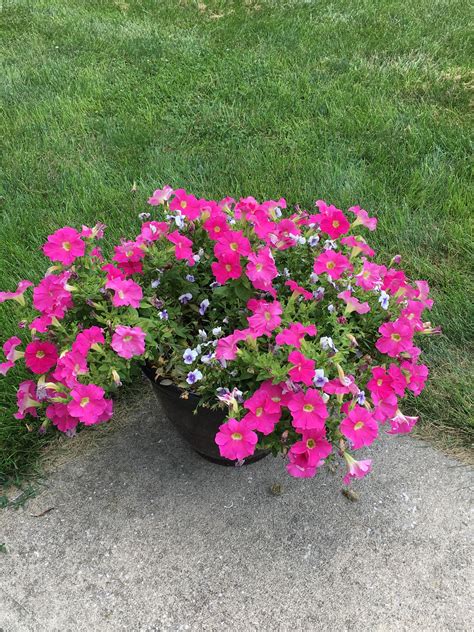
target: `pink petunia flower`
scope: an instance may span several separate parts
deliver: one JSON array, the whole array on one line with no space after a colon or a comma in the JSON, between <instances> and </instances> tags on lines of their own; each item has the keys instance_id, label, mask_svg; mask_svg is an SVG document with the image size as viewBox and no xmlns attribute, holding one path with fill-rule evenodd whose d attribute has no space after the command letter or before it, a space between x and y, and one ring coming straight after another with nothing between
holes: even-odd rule
<instances>
[{"instance_id":1,"label":"pink petunia flower","mask_svg":"<svg viewBox=\"0 0 474 632\"><path fill-rule=\"evenodd\" d=\"M291 447L289 453L296 455L305 455L305 461L309 467L315 467L332 452L332 445L327 441L325 431L324 429L320 430L311 429L303 431L301 440L294 443Z\"/></svg>"},{"instance_id":2,"label":"pink petunia flower","mask_svg":"<svg viewBox=\"0 0 474 632\"><path fill-rule=\"evenodd\" d=\"M407 386L414 394L416 396L420 395L425 386L425 385L429 372L427 365L418 365L413 362L403 361L401 364L401 369L407 380Z\"/></svg>"},{"instance_id":3,"label":"pink petunia flower","mask_svg":"<svg viewBox=\"0 0 474 632\"><path fill-rule=\"evenodd\" d=\"M298 429L308 430L313 429L320 430L324 429L325 421L328 417L328 413L326 405L319 392L312 388L308 388L306 392L300 391L292 395L291 399L288 403L288 407L291 413L293 426Z\"/></svg>"},{"instance_id":4,"label":"pink petunia flower","mask_svg":"<svg viewBox=\"0 0 474 632\"><path fill-rule=\"evenodd\" d=\"M374 395L380 399L385 399L394 393L391 376L387 372L385 368L380 366L376 366L371 369L373 378L367 382L367 387L371 393L372 397Z\"/></svg>"},{"instance_id":5,"label":"pink petunia flower","mask_svg":"<svg viewBox=\"0 0 474 632\"><path fill-rule=\"evenodd\" d=\"M308 463L308 456L307 452L300 454L296 454L290 451L288 455L289 459L289 462L286 467L287 471L292 477L299 478L310 478L314 477L319 467L323 465L324 461L322 459L316 466L310 466Z\"/></svg>"},{"instance_id":6,"label":"pink petunia flower","mask_svg":"<svg viewBox=\"0 0 474 632\"><path fill-rule=\"evenodd\" d=\"M107 281L115 279L125 279L127 274L121 270L117 267L110 263L109 263L102 266L101 268L107 275Z\"/></svg>"},{"instance_id":7,"label":"pink petunia flower","mask_svg":"<svg viewBox=\"0 0 474 632\"><path fill-rule=\"evenodd\" d=\"M255 429L267 435L274 431L275 426L280 419L281 414L279 406L273 413L268 410L268 394L263 390L257 390L251 397L244 402L244 407L250 411L243 419L247 421L253 429Z\"/></svg>"},{"instance_id":8,"label":"pink petunia flower","mask_svg":"<svg viewBox=\"0 0 474 632\"><path fill-rule=\"evenodd\" d=\"M91 425L100 422L107 413L110 405L104 397L105 394L104 389L94 384L85 385L81 384L77 384L70 392L71 400L67 405L67 411L73 417L77 418L86 425Z\"/></svg>"},{"instance_id":9,"label":"pink petunia flower","mask_svg":"<svg viewBox=\"0 0 474 632\"><path fill-rule=\"evenodd\" d=\"M280 302L276 301L269 302L255 299L250 299L247 304L247 308L253 312L252 316L248 317L248 322L251 330L255 332L259 335L265 334L269 335L274 329L280 325L281 321L282 308Z\"/></svg>"},{"instance_id":10,"label":"pink petunia flower","mask_svg":"<svg viewBox=\"0 0 474 632\"><path fill-rule=\"evenodd\" d=\"M324 384L323 389L325 393L333 395L342 395L351 393L356 394L360 391L355 383L355 377L351 375L347 375L342 378L338 377L328 381Z\"/></svg>"},{"instance_id":11,"label":"pink petunia flower","mask_svg":"<svg viewBox=\"0 0 474 632\"><path fill-rule=\"evenodd\" d=\"M358 461L345 451L344 453L344 457L348 466L348 471L343 480L344 484L348 485L352 479L360 479L366 476L371 471L372 467L372 459Z\"/></svg>"},{"instance_id":12,"label":"pink petunia flower","mask_svg":"<svg viewBox=\"0 0 474 632\"><path fill-rule=\"evenodd\" d=\"M336 239L349 231L350 224L342 211L331 205L321 214L320 223L320 227L321 231L329 235L330 239Z\"/></svg>"},{"instance_id":13,"label":"pink petunia flower","mask_svg":"<svg viewBox=\"0 0 474 632\"><path fill-rule=\"evenodd\" d=\"M19 303L24 306L25 304L24 293L29 287L33 286L33 283L27 280L23 280L19 282L16 290L12 292L0 292L0 304L8 300L15 300Z\"/></svg>"},{"instance_id":14,"label":"pink petunia flower","mask_svg":"<svg viewBox=\"0 0 474 632\"><path fill-rule=\"evenodd\" d=\"M285 344L299 348L301 347L301 343L305 335L316 336L318 331L314 325L303 326L300 322L295 323L291 323L289 327L278 333L275 339L276 343L280 345Z\"/></svg>"},{"instance_id":15,"label":"pink petunia flower","mask_svg":"<svg viewBox=\"0 0 474 632\"><path fill-rule=\"evenodd\" d=\"M36 340L28 344L25 349L25 363L28 369L29 369L36 374L43 374L49 371L53 367L55 366L58 359L58 352L56 346L52 343L45 341Z\"/></svg>"},{"instance_id":16,"label":"pink petunia flower","mask_svg":"<svg viewBox=\"0 0 474 632\"><path fill-rule=\"evenodd\" d=\"M312 293L296 283L296 282L290 279L285 282L285 286L288 286L294 294L301 295L306 300L311 300L314 298Z\"/></svg>"},{"instance_id":17,"label":"pink petunia flower","mask_svg":"<svg viewBox=\"0 0 474 632\"><path fill-rule=\"evenodd\" d=\"M352 235L341 238L341 244L346 246L352 248L351 256L354 257L361 253L370 257L373 257L376 253L367 243L361 236L355 236Z\"/></svg>"},{"instance_id":18,"label":"pink petunia flower","mask_svg":"<svg viewBox=\"0 0 474 632\"><path fill-rule=\"evenodd\" d=\"M365 258L363 261L363 266L361 271L355 278L356 284L364 290L369 291L381 286L382 285L382 281L387 271L386 267L369 262Z\"/></svg>"},{"instance_id":19,"label":"pink petunia flower","mask_svg":"<svg viewBox=\"0 0 474 632\"><path fill-rule=\"evenodd\" d=\"M199 202L194 195L189 194L188 195L184 189L177 189L174 193L174 197L170 204L170 210L179 211L181 214L186 216L190 221L198 218L200 214L200 206Z\"/></svg>"},{"instance_id":20,"label":"pink petunia flower","mask_svg":"<svg viewBox=\"0 0 474 632\"><path fill-rule=\"evenodd\" d=\"M112 298L112 303L115 307L122 306L131 306L135 308L138 308L143 297L143 292L141 286L132 280L130 279L125 279L115 278L106 282L105 288L114 290L114 295Z\"/></svg>"},{"instance_id":21,"label":"pink petunia flower","mask_svg":"<svg viewBox=\"0 0 474 632\"><path fill-rule=\"evenodd\" d=\"M65 433L74 430L80 421L77 417L73 417L69 414L67 405L63 403L52 403L46 409L45 414L60 431Z\"/></svg>"},{"instance_id":22,"label":"pink petunia flower","mask_svg":"<svg viewBox=\"0 0 474 632\"><path fill-rule=\"evenodd\" d=\"M229 252L222 254L218 261L212 263L211 266L212 271L218 283L223 285L230 279L238 279L242 273L242 268L239 255Z\"/></svg>"},{"instance_id":23,"label":"pink petunia flower","mask_svg":"<svg viewBox=\"0 0 474 632\"><path fill-rule=\"evenodd\" d=\"M308 386L312 384L312 380L315 372L315 364L314 360L307 358L300 352L296 351L292 351L287 358L293 366L288 373L291 378L294 382L301 382Z\"/></svg>"},{"instance_id":24,"label":"pink petunia flower","mask_svg":"<svg viewBox=\"0 0 474 632\"><path fill-rule=\"evenodd\" d=\"M238 349L237 343L243 341L246 337L250 335L254 336L254 333L249 330L251 329L239 330L237 329L230 335L219 339L216 348L216 358L219 360L233 360L236 358Z\"/></svg>"},{"instance_id":25,"label":"pink petunia flower","mask_svg":"<svg viewBox=\"0 0 474 632\"><path fill-rule=\"evenodd\" d=\"M220 240L225 233L229 230L226 214L222 212L215 212L203 223L203 227L206 231L210 239L214 241Z\"/></svg>"},{"instance_id":26,"label":"pink petunia flower","mask_svg":"<svg viewBox=\"0 0 474 632\"><path fill-rule=\"evenodd\" d=\"M168 201L173 193L173 189L168 185L164 185L163 189L159 189L155 190L152 196L148 200L148 204L155 206L164 204L164 202Z\"/></svg>"},{"instance_id":27,"label":"pink petunia flower","mask_svg":"<svg viewBox=\"0 0 474 632\"><path fill-rule=\"evenodd\" d=\"M0 375L6 375L9 370L14 366L16 360L24 356L24 353L20 351L17 351L17 347L22 343L21 339L16 336L12 336L3 345L3 351L7 362L0 363Z\"/></svg>"},{"instance_id":28,"label":"pink petunia flower","mask_svg":"<svg viewBox=\"0 0 474 632\"><path fill-rule=\"evenodd\" d=\"M358 449L362 447L371 445L378 435L378 425L368 410L360 406L356 405L341 422L339 429L344 436L350 440L354 449Z\"/></svg>"},{"instance_id":29,"label":"pink petunia flower","mask_svg":"<svg viewBox=\"0 0 474 632\"><path fill-rule=\"evenodd\" d=\"M39 416L36 409L40 404L37 398L36 383L30 379L25 381L21 382L18 388L16 397L17 399L18 410L14 415L15 418L21 420L28 414L34 417Z\"/></svg>"},{"instance_id":30,"label":"pink petunia flower","mask_svg":"<svg viewBox=\"0 0 474 632\"><path fill-rule=\"evenodd\" d=\"M90 349L95 345L100 344L104 344L105 342L103 331L99 326L93 326L92 327L85 329L77 335L76 339L72 345L72 350L78 352L84 356L86 356Z\"/></svg>"},{"instance_id":31,"label":"pink petunia flower","mask_svg":"<svg viewBox=\"0 0 474 632\"><path fill-rule=\"evenodd\" d=\"M257 434L253 431L250 424L245 420L238 421L234 418L230 418L228 421L220 426L215 438L215 442L219 446L220 456L233 460L241 460L253 454L258 440Z\"/></svg>"},{"instance_id":32,"label":"pink petunia flower","mask_svg":"<svg viewBox=\"0 0 474 632\"><path fill-rule=\"evenodd\" d=\"M241 255L247 257L251 252L251 247L250 242L244 235L242 231L228 230L222 234L217 241L214 247L214 252L217 257L221 257L223 255L228 253Z\"/></svg>"},{"instance_id":33,"label":"pink petunia flower","mask_svg":"<svg viewBox=\"0 0 474 632\"><path fill-rule=\"evenodd\" d=\"M57 362L57 365L53 374L53 378L71 388L78 384L78 376L87 374L89 371L85 355L73 348L73 349L60 357Z\"/></svg>"},{"instance_id":34,"label":"pink petunia flower","mask_svg":"<svg viewBox=\"0 0 474 632\"><path fill-rule=\"evenodd\" d=\"M175 245L175 255L176 259L181 260L187 260L189 266L194 266L195 262L193 255L192 248L193 242L189 239L177 231L177 230L165 236L169 241Z\"/></svg>"},{"instance_id":35,"label":"pink petunia flower","mask_svg":"<svg viewBox=\"0 0 474 632\"><path fill-rule=\"evenodd\" d=\"M400 318L393 322L387 322L380 326L378 330L381 336L375 343L376 348L382 353L394 358L404 351L406 351L412 347L413 335L413 329L411 323L406 319Z\"/></svg>"},{"instance_id":36,"label":"pink petunia flower","mask_svg":"<svg viewBox=\"0 0 474 632\"><path fill-rule=\"evenodd\" d=\"M352 296L351 291L345 290L337 295L337 297L344 301L346 304L345 314L349 314L354 311L359 314L364 314L370 312L370 307L368 302L361 303L356 297Z\"/></svg>"},{"instance_id":37,"label":"pink petunia flower","mask_svg":"<svg viewBox=\"0 0 474 632\"><path fill-rule=\"evenodd\" d=\"M265 408L269 413L275 413L280 411L282 406L286 406L291 397L290 393L286 392L284 383L275 385L269 380L262 383L258 390L254 393L262 392L266 395Z\"/></svg>"},{"instance_id":38,"label":"pink petunia flower","mask_svg":"<svg viewBox=\"0 0 474 632\"><path fill-rule=\"evenodd\" d=\"M126 274L130 275L142 272L142 260L145 256L145 252L141 244L134 241L123 241L120 245L114 247L114 255L113 260L117 262L119 268Z\"/></svg>"},{"instance_id":39,"label":"pink petunia flower","mask_svg":"<svg viewBox=\"0 0 474 632\"><path fill-rule=\"evenodd\" d=\"M400 317L405 318L411 322L414 331L423 331L423 325L422 314L425 308L424 303L417 301L409 300L406 307L400 312Z\"/></svg>"},{"instance_id":40,"label":"pink petunia flower","mask_svg":"<svg viewBox=\"0 0 474 632\"><path fill-rule=\"evenodd\" d=\"M67 226L59 229L49 236L47 241L43 247L44 254L53 261L58 261L66 266L71 265L77 257L82 257L85 252L85 243L81 238L81 234L73 228Z\"/></svg>"},{"instance_id":41,"label":"pink petunia flower","mask_svg":"<svg viewBox=\"0 0 474 632\"><path fill-rule=\"evenodd\" d=\"M348 210L356 215L357 219L353 222L353 226L360 225L367 227L371 231L375 231L377 224L377 219L374 217L369 217L369 216L366 210L362 209L358 206L352 206Z\"/></svg>"},{"instance_id":42,"label":"pink petunia flower","mask_svg":"<svg viewBox=\"0 0 474 632\"><path fill-rule=\"evenodd\" d=\"M376 393L372 393L371 397L375 407L373 411L373 418L379 422L384 423L395 415L398 407L398 400L396 394L394 393L382 399Z\"/></svg>"},{"instance_id":43,"label":"pink petunia flower","mask_svg":"<svg viewBox=\"0 0 474 632\"><path fill-rule=\"evenodd\" d=\"M146 333L139 327L133 327L118 325L116 328L111 341L111 346L119 356L124 358L129 359L135 356L140 356L144 354L145 350L145 341Z\"/></svg>"},{"instance_id":44,"label":"pink petunia flower","mask_svg":"<svg viewBox=\"0 0 474 632\"><path fill-rule=\"evenodd\" d=\"M269 292L272 288L272 281L278 274L271 251L268 247L265 247L260 249L257 253L251 253L248 257L248 263L246 269L246 273L254 288Z\"/></svg>"},{"instance_id":45,"label":"pink petunia flower","mask_svg":"<svg viewBox=\"0 0 474 632\"><path fill-rule=\"evenodd\" d=\"M44 314L53 315L58 318L62 318L67 310L73 305L71 293L66 288L68 276L64 275L55 275L51 274L43 278L33 291L33 305L38 311Z\"/></svg>"},{"instance_id":46,"label":"pink petunia flower","mask_svg":"<svg viewBox=\"0 0 474 632\"><path fill-rule=\"evenodd\" d=\"M315 260L313 269L316 274L321 274L326 273L334 280L339 279L346 270L352 270L352 266L347 258L343 255L333 250L324 250Z\"/></svg>"},{"instance_id":47,"label":"pink petunia flower","mask_svg":"<svg viewBox=\"0 0 474 632\"><path fill-rule=\"evenodd\" d=\"M157 240L168 231L169 227L167 223L165 222L150 221L142 224L141 231L140 235L137 238L137 243L146 242L153 242Z\"/></svg>"},{"instance_id":48,"label":"pink petunia flower","mask_svg":"<svg viewBox=\"0 0 474 632\"><path fill-rule=\"evenodd\" d=\"M34 319L28 326L30 330L41 333L46 333L51 325L55 317L51 315L43 315Z\"/></svg>"},{"instance_id":49,"label":"pink petunia flower","mask_svg":"<svg viewBox=\"0 0 474 632\"><path fill-rule=\"evenodd\" d=\"M410 432L418 421L418 417L414 417L406 416L399 410L397 410L396 414L390 421L391 429L386 433L391 434L406 434Z\"/></svg>"},{"instance_id":50,"label":"pink petunia flower","mask_svg":"<svg viewBox=\"0 0 474 632\"><path fill-rule=\"evenodd\" d=\"M399 396L402 397L405 395L405 390L407 386L407 377L397 364L391 363L389 366L388 373L391 379L393 391Z\"/></svg>"}]
</instances>

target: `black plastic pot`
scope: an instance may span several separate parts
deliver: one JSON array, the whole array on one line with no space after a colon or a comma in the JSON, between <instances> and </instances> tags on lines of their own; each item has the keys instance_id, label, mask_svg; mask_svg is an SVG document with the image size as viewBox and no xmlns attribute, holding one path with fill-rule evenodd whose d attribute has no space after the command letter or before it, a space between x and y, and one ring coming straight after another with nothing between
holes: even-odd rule
<instances>
[{"instance_id":1,"label":"black plastic pot","mask_svg":"<svg viewBox=\"0 0 474 632\"><path fill-rule=\"evenodd\" d=\"M224 412L198 407L199 397L190 393L187 399L181 398L182 390L174 385L162 386L155 379L155 370L150 366L144 366L143 371L152 383L154 390L167 416L182 437L203 457L208 460L221 465L230 465L235 466L235 462L220 456L219 449L215 441L215 436L220 426L225 420L226 416ZM245 459L245 465L262 459L270 453L266 451L257 451L255 454Z\"/></svg>"}]
</instances>

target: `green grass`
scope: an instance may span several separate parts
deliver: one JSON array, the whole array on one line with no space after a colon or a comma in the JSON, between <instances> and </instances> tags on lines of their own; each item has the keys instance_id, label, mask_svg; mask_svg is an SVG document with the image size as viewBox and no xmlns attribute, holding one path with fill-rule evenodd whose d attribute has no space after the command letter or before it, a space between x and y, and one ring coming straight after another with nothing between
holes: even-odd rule
<instances>
[{"instance_id":1,"label":"green grass","mask_svg":"<svg viewBox=\"0 0 474 632\"><path fill-rule=\"evenodd\" d=\"M110 226L109 241L133 233L148 194L160 183L182 186L201 196L254 195L258 198L284 196L291 203L309 204L320 196L343 208L356 203L378 213L380 221L375 244L386 254L402 253L407 271L416 278L428 278L437 302L431 319L443 327L444 335L424 344L433 375L427 392L413 404L434 436L455 447L472 442L472 403L469 386L473 365L469 354L473 320L468 298L472 289L468 276L472 229L469 216L469 123L470 42L468 4L463 0L378 0L337 0L333 2L276 0L203 2L160 0L4 0L1 15L3 62L1 85L5 139L1 198L0 287L11 290L22 277L37 281L47 265L39 250L48 233L64 224L78 225L102 220ZM13 377L0 381L2 412L0 431L0 472L3 477L22 477L33 465L42 446L36 435L10 416L14 408ZM14 334L19 314L10 304L0 311L1 338Z\"/></svg>"}]
</instances>

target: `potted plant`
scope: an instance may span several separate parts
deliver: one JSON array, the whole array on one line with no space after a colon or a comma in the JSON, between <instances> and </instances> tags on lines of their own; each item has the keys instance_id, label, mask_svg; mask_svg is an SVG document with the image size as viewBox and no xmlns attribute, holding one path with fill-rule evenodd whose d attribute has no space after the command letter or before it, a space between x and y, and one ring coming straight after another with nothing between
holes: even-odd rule
<instances>
[{"instance_id":1,"label":"potted plant","mask_svg":"<svg viewBox=\"0 0 474 632\"><path fill-rule=\"evenodd\" d=\"M99 245L105 226L60 229L48 237L42 251L53 263L37 286L22 280L16 291L0 293L0 302L11 298L24 306L26 293L31 291L36 317L19 321L20 333L4 343L5 361L0 366L3 375L22 357L33 376L18 386L18 420L37 419L41 433L50 424L72 436L78 427L111 420L114 392L143 369L153 383L170 419L202 455L226 463L246 463L270 452L284 455L290 475L311 478L326 460L346 461L345 482L365 476L371 469L371 460L355 458L358 450L371 444L383 431L393 434L409 432L418 418L403 415L398 402L409 393L420 395L428 374L415 341L419 336L439 332L421 317L432 305L426 281L409 282L400 265L399 255L384 264L374 263L374 251L359 231L375 231L377 220L356 205L347 214L319 199L312 210L288 209L284 199L259 203L252 197L209 201L166 186L149 197L150 212L140 214L140 234L115 246L112 255L105 260Z\"/></svg>"}]
</instances>

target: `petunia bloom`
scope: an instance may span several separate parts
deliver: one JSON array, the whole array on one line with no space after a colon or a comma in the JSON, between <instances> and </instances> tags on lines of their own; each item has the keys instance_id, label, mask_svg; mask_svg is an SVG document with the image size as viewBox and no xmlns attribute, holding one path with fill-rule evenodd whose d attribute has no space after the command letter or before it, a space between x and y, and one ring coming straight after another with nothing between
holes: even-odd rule
<instances>
[{"instance_id":1,"label":"petunia bloom","mask_svg":"<svg viewBox=\"0 0 474 632\"><path fill-rule=\"evenodd\" d=\"M289 362L294 366L288 371L289 375L294 382L301 382L309 386L312 384L312 380L314 376L315 366L314 360L308 358L298 351L292 351L288 357Z\"/></svg>"},{"instance_id":2,"label":"petunia bloom","mask_svg":"<svg viewBox=\"0 0 474 632\"><path fill-rule=\"evenodd\" d=\"M70 392L71 400L67 405L68 413L86 425L90 425L104 421L111 410L111 401L104 398L105 393L104 389L94 384L85 385L81 384L77 384Z\"/></svg>"},{"instance_id":3,"label":"petunia bloom","mask_svg":"<svg viewBox=\"0 0 474 632\"><path fill-rule=\"evenodd\" d=\"M49 236L47 241L43 247L43 253L53 261L57 261L66 266L71 265L77 257L83 256L85 252L85 243L81 238L81 234L73 228L67 226L59 229Z\"/></svg>"},{"instance_id":4,"label":"petunia bloom","mask_svg":"<svg viewBox=\"0 0 474 632\"><path fill-rule=\"evenodd\" d=\"M288 407L291 413L293 426L298 429L310 430L311 429L322 430L328 417L328 411L323 399L318 391L312 388L308 388L305 392L301 391L294 393L288 403Z\"/></svg>"},{"instance_id":5,"label":"petunia bloom","mask_svg":"<svg viewBox=\"0 0 474 632\"><path fill-rule=\"evenodd\" d=\"M343 300L346 304L345 314L349 314L354 311L359 314L364 314L370 311L370 307L368 302L361 303L357 298L353 296L349 290L345 290L337 295L337 297Z\"/></svg>"},{"instance_id":6,"label":"petunia bloom","mask_svg":"<svg viewBox=\"0 0 474 632\"><path fill-rule=\"evenodd\" d=\"M342 211L333 206L329 206L321 215L320 220L320 227L321 231L329 235L331 239L336 239L349 231L350 224Z\"/></svg>"},{"instance_id":7,"label":"petunia bloom","mask_svg":"<svg viewBox=\"0 0 474 632\"><path fill-rule=\"evenodd\" d=\"M366 408L356 405L347 415L343 420L339 427L342 434L350 440L353 448L358 449L364 446L369 446L378 437L378 424L373 418L371 414Z\"/></svg>"},{"instance_id":8,"label":"petunia bloom","mask_svg":"<svg viewBox=\"0 0 474 632\"><path fill-rule=\"evenodd\" d=\"M372 460L369 459L365 460L358 461L345 451L344 453L344 457L347 463L348 469L347 473L343 479L344 484L348 485L352 479L360 479L366 476L371 471L372 467Z\"/></svg>"},{"instance_id":9,"label":"petunia bloom","mask_svg":"<svg viewBox=\"0 0 474 632\"><path fill-rule=\"evenodd\" d=\"M24 356L24 352L17 351L17 347L22 343L21 339L16 336L12 336L3 345L3 351L7 362L0 363L0 375L6 375L10 368L14 366L16 360Z\"/></svg>"},{"instance_id":10,"label":"petunia bloom","mask_svg":"<svg viewBox=\"0 0 474 632\"><path fill-rule=\"evenodd\" d=\"M143 292L141 286L133 280L129 279L114 278L106 282L105 288L113 290L114 294L112 298L112 303L115 307L124 306L131 306L135 308L138 308L143 297Z\"/></svg>"},{"instance_id":11,"label":"petunia bloom","mask_svg":"<svg viewBox=\"0 0 474 632\"><path fill-rule=\"evenodd\" d=\"M376 348L382 353L389 355L391 357L395 357L411 348L413 337L413 329L410 322L406 319L400 318L393 322L387 322L380 326L378 330L381 336L375 343Z\"/></svg>"},{"instance_id":12,"label":"petunia bloom","mask_svg":"<svg viewBox=\"0 0 474 632\"><path fill-rule=\"evenodd\" d=\"M248 317L248 322L251 329L259 335L270 334L275 328L279 326L281 322L282 307L279 301L273 301L269 302L255 299L250 299L247 304L247 308L253 312L252 316Z\"/></svg>"},{"instance_id":13,"label":"petunia bloom","mask_svg":"<svg viewBox=\"0 0 474 632\"><path fill-rule=\"evenodd\" d=\"M254 432L249 423L243 420L239 421L234 418L230 418L226 423L222 424L219 428L219 432L216 434L215 441L219 447L220 455L225 458L233 460L241 460L253 454L258 440L257 434Z\"/></svg>"},{"instance_id":14,"label":"petunia bloom","mask_svg":"<svg viewBox=\"0 0 474 632\"><path fill-rule=\"evenodd\" d=\"M291 323L288 328L284 329L279 333L277 335L275 339L276 343L280 345L286 344L295 347L299 349L301 347L301 343L305 335L313 336L317 335L317 328L313 325L304 326L298 322L296 323Z\"/></svg>"},{"instance_id":15,"label":"petunia bloom","mask_svg":"<svg viewBox=\"0 0 474 632\"><path fill-rule=\"evenodd\" d=\"M349 260L343 255L333 250L324 250L315 260L313 270L317 275L327 273L333 281L339 279L346 270L352 270L352 266Z\"/></svg>"},{"instance_id":16,"label":"petunia bloom","mask_svg":"<svg viewBox=\"0 0 474 632\"><path fill-rule=\"evenodd\" d=\"M37 397L36 384L33 380L26 380L21 382L18 388L16 398L17 399L18 411L13 415L16 419L21 420L28 414L34 417L39 416L36 409L40 404Z\"/></svg>"},{"instance_id":17,"label":"petunia bloom","mask_svg":"<svg viewBox=\"0 0 474 632\"><path fill-rule=\"evenodd\" d=\"M58 352L56 346L52 343L45 341L36 340L28 344L25 349L25 364L34 374L43 374L49 371L53 367L55 366L58 359Z\"/></svg>"},{"instance_id":18,"label":"petunia bloom","mask_svg":"<svg viewBox=\"0 0 474 632\"><path fill-rule=\"evenodd\" d=\"M332 445L327 441L325 431L324 429L320 430L312 429L303 431L301 440L294 443L290 449L290 453L297 455L305 455L305 460L308 466L312 467L316 466L332 452Z\"/></svg>"},{"instance_id":19,"label":"petunia bloom","mask_svg":"<svg viewBox=\"0 0 474 632\"><path fill-rule=\"evenodd\" d=\"M25 304L24 293L29 287L33 286L33 283L27 280L23 280L18 283L17 289L15 291L11 292L4 291L0 292L0 304L8 300L15 300L19 303L24 306Z\"/></svg>"},{"instance_id":20,"label":"petunia bloom","mask_svg":"<svg viewBox=\"0 0 474 632\"><path fill-rule=\"evenodd\" d=\"M124 358L129 359L135 356L140 356L144 354L145 350L145 341L146 333L139 327L133 327L118 325L112 337L111 346L118 355Z\"/></svg>"}]
</instances>

